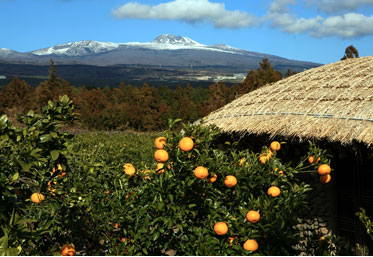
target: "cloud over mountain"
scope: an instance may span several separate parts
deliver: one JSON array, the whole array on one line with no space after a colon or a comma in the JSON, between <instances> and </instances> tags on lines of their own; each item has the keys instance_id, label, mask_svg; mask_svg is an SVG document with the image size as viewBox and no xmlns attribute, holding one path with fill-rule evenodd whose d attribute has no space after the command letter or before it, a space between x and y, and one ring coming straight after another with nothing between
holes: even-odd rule
<instances>
[{"instance_id":1,"label":"cloud over mountain","mask_svg":"<svg viewBox=\"0 0 373 257\"><path fill-rule=\"evenodd\" d=\"M238 28L256 25L257 22L255 16L251 14L237 10L232 11L226 10L224 3L214 3L207 0L175 0L169 2L156 5L148 5L135 2L130 2L113 11L113 14L120 19L128 19L132 18L137 19L148 19L171 20L178 20L190 23L205 22L210 22L214 27L221 28Z\"/></svg>"},{"instance_id":2,"label":"cloud over mountain","mask_svg":"<svg viewBox=\"0 0 373 257\"><path fill-rule=\"evenodd\" d=\"M369 8L373 7L373 0L305 0L301 1L291 0L274 0L270 3L266 14L261 17L258 17L252 13L236 10L232 11L226 9L224 3L217 3L210 0L174 0L154 5L143 4L138 2L129 2L111 12L119 19L144 19L167 20L174 20L183 21L189 23L198 23L205 22L210 23L217 28L239 28L259 26L266 22L273 27L279 27L283 32L294 34L298 33L309 34L310 36L319 38L324 37L356 38L373 35L373 15L369 16L356 11L362 8ZM298 17L296 12L297 8L311 8L315 9L315 15L310 17Z\"/></svg>"}]
</instances>

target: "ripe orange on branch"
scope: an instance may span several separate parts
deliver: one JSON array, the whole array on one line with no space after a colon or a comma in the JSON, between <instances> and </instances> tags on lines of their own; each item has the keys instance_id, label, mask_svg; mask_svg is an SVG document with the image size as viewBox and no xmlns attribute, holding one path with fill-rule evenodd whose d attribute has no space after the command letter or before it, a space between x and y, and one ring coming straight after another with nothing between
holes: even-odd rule
<instances>
[{"instance_id":1,"label":"ripe orange on branch","mask_svg":"<svg viewBox=\"0 0 373 257\"><path fill-rule=\"evenodd\" d=\"M314 156L310 156L308 159L308 161L310 164L315 163L317 164L320 160L320 157L318 157L315 161L315 157Z\"/></svg>"},{"instance_id":2,"label":"ripe orange on branch","mask_svg":"<svg viewBox=\"0 0 373 257\"><path fill-rule=\"evenodd\" d=\"M331 170L330 166L326 164L323 164L318 167L318 171L319 175L325 175L330 174Z\"/></svg>"},{"instance_id":3,"label":"ripe orange on branch","mask_svg":"<svg viewBox=\"0 0 373 257\"><path fill-rule=\"evenodd\" d=\"M159 149L163 149L166 144L166 138L164 137L159 137L155 139L155 143L154 143L156 148Z\"/></svg>"},{"instance_id":4,"label":"ripe orange on branch","mask_svg":"<svg viewBox=\"0 0 373 257\"><path fill-rule=\"evenodd\" d=\"M122 171L126 172L124 173L131 176L135 176L134 175L136 171L133 165L129 163L128 163L124 165L124 170Z\"/></svg>"},{"instance_id":5,"label":"ripe orange on branch","mask_svg":"<svg viewBox=\"0 0 373 257\"><path fill-rule=\"evenodd\" d=\"M325 175L320 176L320 182L324 184L329 183L331 180L331 175L329 174Z\"/></svg>"},{"instance_id":6,"label":"ripe orange on branch","mask_svg":"<svg viewBox=\"0 0 373 257\"><path fill-rule=\"evenodd\" d=\"M217 179L217 174L214 174L213 176L209 178L209 181L210 183L214 183Z\"/></svg>"},{"instance_id":7,"label":"ripe orange on branch","mask_svg":"<svg viewBox=\"0 0 373 257\"><path fill-rule=\"evenodd\" d=\"M262 164L264 164L268 161L269 161L273 154L274 153L270 150L269 150L265 152L263 152L259 155L259 159Z\"/></svg>"},{"instance_id":8,"label":"ripe orange on branch","mask_svg":"<svg viewBox=\"0 0 373 257\"><path fill-rule=\"evenodd\" d=\"M64 245L61 249L61 255L64 256L74 256L76 253L75 246L72 244L68 244L70 245Z\"/></svg>"},{"instance_id":9,"label":"ripe orange on branch","mask_svg":"<svg viewBox=\"0 0 373 257\"><path fill-rule=\"evenodd\" d=\"M160 150L156 150L154 154L154 157L157 162L162 163L166 162L169 158L169 155L167 151L162 149L158 149Z\"/></svg>"},{"instance_id":10,"label":"ripe orange on branch","mask_svg":"<svg viewBox=\"0 0 373 257\"><path fill-rule=\"evenodd\" d=\"M268 188L267 193L269 196L275 197L279 196L281 191L280 188L279 188L276 186L270 186L272 187Z\"/></svg>"},{"instance_id":11,"label":"ripe orange on branch","mask_svg":"<svg viewBox=\"0 0 373 257\"><path fill-rule=\"evenodd\" d=\"M179 142L179 146L182 151L187 152L192 150L194 145L194 144L193 140L189 137L186 137L182 138Z\"/></svg>"},{"instance_id":12,"label":"ripe orange on branch","mask_svg":"<svg viewBox=\"0 0 373 257\"><path fill-rule=\"evenodd\" d=\"M229 176L226 176L224 182L227 187L233 187L237 184L237 180L235 176L231 175L227 175Z\"/></svg>"},{"instance_id":13,"label":"ripe orange on branch","mask_svg":"<svg viewBox=\"0 0 373 257\"><path fill-rule=\"evenodd\" d=\"M224 222L217 222L214 226L214 232L215 230L216 234L221 235L225 235L228 231L228 225Z\"/></svg>"},{"instance_id":14,"label":"ripe orange on branch","mask_svg":"<svg viewBox=\"0 0 373 257\"><path fill-rule=\"evenodd\" d=\"M273 141L270 145L270 147L272 151L276 151L280 150L281 146L279 142L275 141Z\"/></svg>"},{"instance_id":15,"label":"ripe orange on branch","mask_svg":"<svg viewBox=\"0 0 373 257\"><path fill-rule=\"evenodd\" d=\"M194 173L196 177L200 179L204 179L208 177L209 174L208 169L202 166L197 166L199 167L195 168Z\"/></svg>"},{"instance_id":16,"label":"ripe orange on branch","mask_svg":"<svg viewBox=\"0 0 373 257\"><path fill-rule=\"evenodd\" d=\"M258 244L256 240L254 239L250 239L246 240L243 246L244 249L248 251L256 251L258 248Z\"/></svg>"},{"instance_id":17,"label":"ripe orange on branch","mask_svg":"<svg viewBox=\"0 0 373 257\"><path fill-rule=\"evenodd\" d=\"M31 197L31 201L36 203L40 203L41 201L45 200L45 198L43 194L36 192L32 194Z\"/></svg>"},{"instance_id":18,"label":"ripe orange on branch","mask_svg":"<svg viewBox=\"0 0 373 257\"><path fill-rule=\"evenodd\" d=\"M250 211L246 214L246 218L249 222L253 223L257 223L260 219L260 213L256 211L252 210Z\"/></svg>"},{"instance_id":19,"label":"ripe orange on branch","mask_svg":"<svg viewBox=\"0 0 373 257\"><path fill-rule=\"evenodd\" d=\"M156 170L158 174L164 173L165 169L164 168L164 163L157 163Z\"/></svg>"}]
</instances>

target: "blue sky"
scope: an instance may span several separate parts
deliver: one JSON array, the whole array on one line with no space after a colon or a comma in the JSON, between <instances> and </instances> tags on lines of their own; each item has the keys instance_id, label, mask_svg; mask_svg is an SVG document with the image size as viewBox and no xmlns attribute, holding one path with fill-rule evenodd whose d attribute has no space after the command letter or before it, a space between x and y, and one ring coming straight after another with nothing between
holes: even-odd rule
<instances>
[{"instance_id":1,"label":"blue sky","mask_svg":"<svg viewBox=\"0 0 373 257\"><path fill-rule=\"evenodd\" d=\"M25 52L68 42L88 40L122 43L127 42L150 42L160 34L167 33L188 37L202 44L225 44L242 49L276 55L290 59L316 62L325 64L337 61L342 57L347 46L354 45L362 56L373 55L373 0L246 0L105 0L0 0L0 48L8 48L16 51Z\"/></svg>"}]
</instances>

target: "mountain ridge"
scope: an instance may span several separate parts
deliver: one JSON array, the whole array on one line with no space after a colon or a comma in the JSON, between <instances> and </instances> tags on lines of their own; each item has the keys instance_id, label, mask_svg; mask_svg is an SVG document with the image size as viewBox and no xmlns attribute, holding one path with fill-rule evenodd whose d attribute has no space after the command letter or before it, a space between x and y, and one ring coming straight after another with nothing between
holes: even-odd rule
<instances>
[{"instance_id":1,"label":"mountain ridge","mask_svg":"<svg viewBox=\"0 0 373 257\"><path fill-rule=\"evenodd\" d=\"M300 70L319 66L321 64L294 60L291 60L278 56L235 48L231 46L222 44L206 45L202 44L187 37L177 36L170 34L162 34L154 39L152 42L146 42L142 43L138 42L118 43L88 40L66 43L22 53L8 49L0 48L0 60L7 61L13 63L44 65L48 65L50 57L54 59L56 64L79 64L105 66L125 64L124 65L138 64L141 65L155 65L185 66L195 65L206 66L223 65L226 61L226 66L249 67L257 66L259 59L268 58L271 63L286 65L287 62L289 67L294 67L295 61L301 66Z\"/></svg>"},{"instance_id":2,"label":"mountain ridge","mask_svg":"<svg viewBox=\"0 0 373 257\"><path fill-rule=\"evenodd\" d=\"M288 69L298 72L322 65L316 63L292 60L278 56L235 48L231 46L219 44L209 45L204 45L187 37L175 36L171 34L162 34L150 42L141 43L137 42L117 43L86 40L57 45L23 53L7 49L0 48L0 74L9 78L18 76L35 85L48 75L48 67L52 58L62 78L72 82L76 85L83 84L107 84L114 85L124 81L130 82L137 85L145 82L174 84L188 82L199 83L203 81L207 83L224 80L231 83L240 83L244 75L251 69L257 69L262 59L267 58L273 67L284 74ZM2 83L10 82L2 79Z\"/></svg>"}]
</instances>

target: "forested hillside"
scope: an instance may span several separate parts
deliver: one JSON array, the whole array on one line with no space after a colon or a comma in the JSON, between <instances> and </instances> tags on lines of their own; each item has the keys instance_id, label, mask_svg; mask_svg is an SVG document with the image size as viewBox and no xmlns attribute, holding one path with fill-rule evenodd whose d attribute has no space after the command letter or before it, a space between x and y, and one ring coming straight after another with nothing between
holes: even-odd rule
<instances>
[{"instance_id":1,"label":"forested hillside","mask_svg":"<svg viewBox=\"0 0 373 257\"><path fill-rule=\"evenodd\" d=\"M280 80L284 76L289 76L294 73L289 70L285 75L274 69L267 59L263 59L258 69L249 71L245 80L240 84L228 86L223 83L215 83L207 87L193 87L189 85L183 87L179 86L175 89L171 89L167 85L156 87L145 83L140 87L136 87L122 83L115 88L100 88L88 89L84 86L80 87L72 87L70 83L59 77L52 61L51 62L48 80L41 82L37 87L33 87L16 77L0 92L0 113L5 113L9 116L15 118L17 114L23 114L29 110L40 112L42 107L46 105L49 100L57 100L58 96L66 94L74 101L81 122L80 127L84 129L154 131L165 129L169 118L180 118L186 121L194 121L223 106L241 95L251 91L266 84Z\"/></svg>"}]
</instances>

